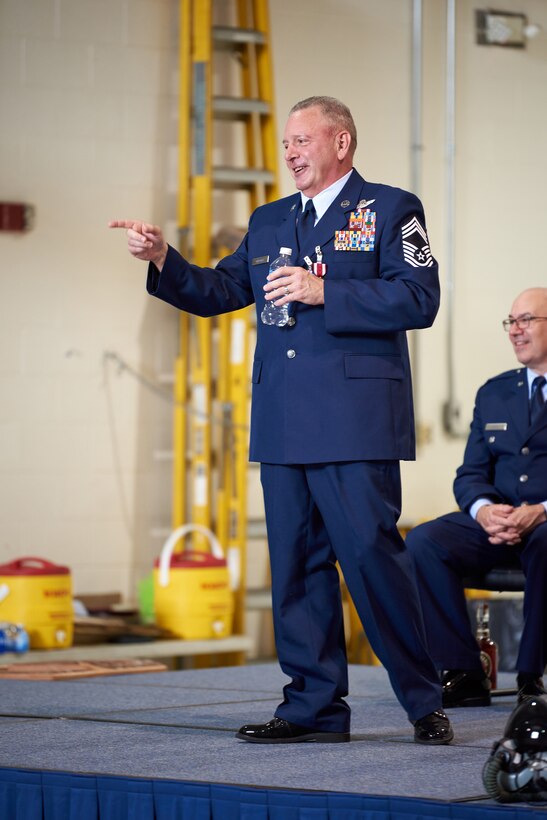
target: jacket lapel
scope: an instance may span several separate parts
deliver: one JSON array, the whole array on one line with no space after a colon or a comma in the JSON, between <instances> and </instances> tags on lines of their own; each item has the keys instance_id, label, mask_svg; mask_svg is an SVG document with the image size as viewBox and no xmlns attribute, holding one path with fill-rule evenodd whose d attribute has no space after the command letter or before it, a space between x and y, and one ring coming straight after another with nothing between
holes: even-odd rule
<instances>
[{"instance_id":1,"label":"jacket lapel","mask_svg":"<svg viewBox=\"0 0 547 820\"><path fill-rule=\"evenodd\" d=\"M300 258L313 253L316 246L323 247L333 239L336 231L346 229L350 213L355 210L360 200L365 198L364 188L366 184L364 179L354 170L343 189L337 196L316 226L309 239L307 245L300 250Z\"/></svg>"},{"instance_id":2,"label":"jacket lapel","mask_svg":"<svg viewBox=\"0 0 547 820\"><path fill-rule=\"evenodd\" d=\"M541 429L547 426L547 403L542 411L536 419L534 423L529 425L529 435L533 435Z\"/></svg>"},{"instance_id":3,"label":"jacket lapel","mask_svg":"<svg viewBox=\"0 0 547 820\"><path fill-rule=\"evenodd\" d=\"M355 210L360 200L365 199L365 181L355 169L343 189L337 196L316 226L305 245L298 250L296 231L296 221L301 209L301 201L300 194L295 194L295 201L291 203L290 209L286 219L278 230L276 238L280 246L284 243L293 249L293 256L300 262L308 255L313 255L316 245L323 247L333 239L336 231L346 229L351 211Z\"/></svg>"},{"instance_id":4,"label":"jacket lapel","mask_svg":"<svg viewBox=\"0 0 547 820\"><path fill-rule=\"evenodd\" d=\"M528 396L526 373L524 369L515 370L515 378L508 389L505 401L508 412L511 416L519 433L523 437L527 437L530 428L529 421Z\"/></svg>"},{"instance_id":5,"label":"jacket lapel","mask_svg":"<svg viewBox=\"0 0 547 820\"><path fill-rule=\"evenodd\" d=\"M282 222L277 229L275 239L277 246L277 252L282 247L288 247L292 249L292 256L296 263L298 256L298 247L296 233L296 220L300 207L301 198L299 192L289 199L287 210Z\"/></svg>"}]
</instances>

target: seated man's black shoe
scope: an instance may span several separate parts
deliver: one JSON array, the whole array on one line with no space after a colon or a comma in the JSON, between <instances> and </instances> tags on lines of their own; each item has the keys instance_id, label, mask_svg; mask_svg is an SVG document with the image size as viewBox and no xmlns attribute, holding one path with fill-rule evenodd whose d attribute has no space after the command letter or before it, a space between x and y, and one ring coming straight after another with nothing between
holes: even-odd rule
<instances>
[{"instance_id":1,"label":"seated man's black shoe","mask_svg":"<svg viewBox=\"0 0 547 820\"><path fill-rule=\"evenodd\" d=\"M541 677L537 677L518 675L517 679L518 691L517 697L519 705L528 698L547 694L543 681Z\"/></svg>"},{"instance_id":2,"label":"seated man's black shoe","mask_svg":"<svg viewBox=\"0 0 547 820\"><path fill-rule=\"evenodd\" d=\"M454 670L446 673L442 680L442 704L444 708L489 706L491 703L490 682L485 675L482 679L478 673Z\"/></svg>"},{"instance_id":3,"label":"seated man's black shoe","mask_svg":"<svg viewBox=\"0 0 547 820\"><path fill-rule=\"evenodd\" d=\"M442 710L438 710L414 722L414 740L418 743L428 745L441 745L450 743L454 739L454 734L448 718Z\"/></svg>"},{"instance_id":4,"label":"seated man's black shoe","mask_svg":"<svg viewBox=\"0 0 547 820\"><path fill-rule=\"evenodd\" d=\"M267 744L282 743L310 742L331 743L348 742L350 738L350 732L334 732L318 731L297 725L275 717L270 722L263 724L242 726L235 737L250 742Z\"/></svg>"}]
</instances>

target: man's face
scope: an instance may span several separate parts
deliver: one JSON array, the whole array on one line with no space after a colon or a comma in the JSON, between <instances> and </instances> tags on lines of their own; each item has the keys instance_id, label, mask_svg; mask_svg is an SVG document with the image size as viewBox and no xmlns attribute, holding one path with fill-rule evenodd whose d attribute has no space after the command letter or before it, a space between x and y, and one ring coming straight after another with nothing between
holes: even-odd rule
<instances>
[{"instance_id":1,"label":"man's face","mask_svg":"<svg viewBox=\"0 0 547 820\"><path fill-rule=\"evenodd\" d=\"M547 372L547 320L541 319L535 321L531 321L528 328L519 328L516 323L510 328L509 335L518 361L525 366L542 374ZM535 289L524 292L516 299L511 309L510 318L517 319L527 316L547 317L547 289Z\"/></svg>"},{"instance_id":2,"label":"man's face","mask_svg":"<svg viewBox=\"0 0 547 820\"><path fill-rule=\"evenodd\" d=\"M297 111L290 115L284 133L283 144L285 148L285 161L298 189L311 198L332 184L351 169L351 159L348 155L350 139L346 131L336 133L332 126L325 119L318 107L311 107Z\"/></svg>"}]
</instances>

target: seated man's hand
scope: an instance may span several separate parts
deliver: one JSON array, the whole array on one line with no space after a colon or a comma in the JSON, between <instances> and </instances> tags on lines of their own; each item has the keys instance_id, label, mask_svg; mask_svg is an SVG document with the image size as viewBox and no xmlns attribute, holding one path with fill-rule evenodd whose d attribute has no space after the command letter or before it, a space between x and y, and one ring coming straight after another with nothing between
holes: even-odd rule
<instances>
[{"instance_id":1,"label":"seated man's hand","mask_svg":"<svg viewBox=\"0 0 547 820\"><path fill-rule=\"evenodd\" d=\"M515 506L500 504L492 504L481 507L476 516L477 521L489 535L489 541L494 544L503 544L512 545L520 543L523 537L546 520L545 509L542 504Z\"/></svg>"},{"instance_id":2,"label":"seated man's hand","mask_svg":"<svg viewBox=\"0 0 547 820\"><path fill-rule=\"evenodd\" d=\"M486 531L489 536L489 541L494 544L504 544L512 545L520 542L520 533L512 522L510 518L515 509L512 505L500 504L489 504L481 507L478 511L476 517L477 523Z\"/></svg>"},{"instance_id":3,"label":"seated man's hand","mask_svg":"<svg viewBox=\"0 0 547 820\"><path fill-rule=\"evenodd\" d=\"M514 529L522 536L527 534L537 527L540 523L545 523L546 519L545 509L542 504L536 504L532 505L524 505L514 508L513 512L509 515L507 520L510 527Z\"/></svg>"}]
</instances>

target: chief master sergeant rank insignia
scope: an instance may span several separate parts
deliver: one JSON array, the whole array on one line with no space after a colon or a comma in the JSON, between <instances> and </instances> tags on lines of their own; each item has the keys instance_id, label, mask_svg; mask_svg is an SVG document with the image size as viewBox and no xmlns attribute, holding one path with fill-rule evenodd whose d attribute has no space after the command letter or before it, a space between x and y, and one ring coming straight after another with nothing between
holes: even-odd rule
<instances>
[{"instance_id":1,"label":"chief master sergeant rank insignia","mask_svg":"<svg viewBox=\"0 0 547 820\"><path fill-rule=\"evenodd\" d=\"M433 258L429 246L427 234L425 230L415 216L408 222L401 227L402 239L403 257L408 264L414 267L429 267L433 265Z\"/></svg>"}]
</instances>

